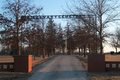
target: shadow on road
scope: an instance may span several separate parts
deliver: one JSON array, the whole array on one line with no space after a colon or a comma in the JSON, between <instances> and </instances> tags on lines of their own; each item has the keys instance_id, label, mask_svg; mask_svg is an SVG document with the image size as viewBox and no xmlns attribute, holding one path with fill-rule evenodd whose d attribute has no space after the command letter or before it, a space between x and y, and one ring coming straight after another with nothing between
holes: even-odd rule
<instances>
[{"instance_id":1,"label":"shadow on road","mask_svg":"<svg viewBox=\"0 0 120 80\"><path fill-rule=\"evenodd\" d=\"M58 56L41 64L37 66L35 66L31 72L31 73L35 73L27 80L90 80L87 78L87 74L88 72L83 69L82 65L77 58L76 58L72 56Z\"/></svg>"},{"instance_id":2,"label":"shadow on road","mask_svg":"<svg viewBox=\"0 0 120 80\"><path fill-rule=\"evenodd\" d=\"M86 79L87 72L83 71L56 71L52 72L37 72L37 74L42 75L38 77L37 75L37 77L41 80L88 80L90 79ZM32 77L28 80L35 80L33 79L32 78ZM35 73L34 75L36 75ZM85 76L85 74L86 74L86 75ZM45 75L45 76L44 77L44 75Z\"/></svg>"},{"instance_id":3,"label":"shadow on road","mask_svg":"<svg viewBox=\"0 0 120 80\"><path fill-rule=\"evenodd\" d=\"M33 67L31 72L29 73L34 73L39 70L45 68L47 64L51 63L54 59L55 57L45 62L41 63L41 64L34 67Z\"/></svg>"}]
</instances>

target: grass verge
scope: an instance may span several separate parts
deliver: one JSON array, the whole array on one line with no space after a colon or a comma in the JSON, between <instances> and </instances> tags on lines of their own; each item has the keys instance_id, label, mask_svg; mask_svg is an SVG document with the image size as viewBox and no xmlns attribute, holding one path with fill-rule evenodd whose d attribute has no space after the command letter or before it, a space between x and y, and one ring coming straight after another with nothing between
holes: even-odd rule
<instances>
[{"instance_id":1,"label":"grass verge","mask_svg":"<svg viewBox=\"0 0 120 80\"><path fill-rule=\"evenodd\" d=\"M87 77L91 80L120 80L120 72L114 72L110 71L112 72L101 72L89 73L88 71ZM88 62L87 64L87 58L82 56L74 56L77 57L79 59L86 71L88 70L88 65L87 67ZM109 56L110 55L106 56L109 57Z\"/></svg>"},{"instance_id":2,"label":"grass verge","mask_svg":"<svg viewBox=\"0 0 120 80\"><path fill-rule=\"evenodd\" d=\"M26 80L34 73L28 73L14 72L0 72L0 80ZM54 57L56 56L51 56L51 57L40 60L36 61L37 62L32 63L32 67L34 67L44 62L53 58Z\"/></svg>"},{"instance_id":3,"label":"grass verge","mask_svg":"<svg viewBox=\"0 0 120 80\"><path fill-rule=\"evenodd\" d=\"M87 64L88 66L87 62L87 58L85 58L81 56L74 56L77 57L79 59L82 64L82 65L87 72L88 69L88 67Z\"/></svg>"}]
</instances>

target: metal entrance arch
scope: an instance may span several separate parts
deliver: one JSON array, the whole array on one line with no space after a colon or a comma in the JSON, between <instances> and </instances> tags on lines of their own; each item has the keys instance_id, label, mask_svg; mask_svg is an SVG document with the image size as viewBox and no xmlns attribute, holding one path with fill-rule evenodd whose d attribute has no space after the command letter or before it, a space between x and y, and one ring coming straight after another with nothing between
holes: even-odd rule
<instances>
[{"instance_id":1,"label":"metal entrance arch","mask_svg":"<svg viewBox=\"0 0 120 80\"><path fill-rule=\"evenodd\" d=\"M84 22L88 22L83 19L86 18L90 18L94 21L93 24L94 25L96 25L96 16L94 15L35 15L31 16L21 16L21 20L20 18L21 22L34 20L41 19L74 19L83 20ZM67 47L67 41L65 41L65 44L66 46ZM68 49L66 48L66 50ZM66 38L66 40L67 40L67 39Z\"/></svg>"},{"instance_id":2,"label":"metal entrance arch","mask_svg":"<svg viewBox=\"0 0 120 80\"><path fill-rule=\"evenodd\" d=\"M21 20L25 20L38 19L73 19L74 17L74 19L87 18L91 18L89 17L93 18L95 16L93 15L35 15L31 16L21 16Z\"/></svg>"}]
</instances>

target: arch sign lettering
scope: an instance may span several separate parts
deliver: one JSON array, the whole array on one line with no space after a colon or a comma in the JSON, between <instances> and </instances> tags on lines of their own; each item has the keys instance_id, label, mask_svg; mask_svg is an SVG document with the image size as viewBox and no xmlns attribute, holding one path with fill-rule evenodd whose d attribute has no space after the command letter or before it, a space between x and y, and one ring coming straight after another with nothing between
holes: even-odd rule
<instances>
[{"instance_id":1,"label":"arch sign lettering","mask_svg":"<svg viewBox=\"0 0 120 80\"><path fill-rule=\"evenodd\" d=\"M38 19L65 19L76 18L80 18L85 17L83 18L93 17L93 15L38 15L40 16L36 15L34 16L22 16L21 19L24 20Z\"/></svg>"}]
</instances>

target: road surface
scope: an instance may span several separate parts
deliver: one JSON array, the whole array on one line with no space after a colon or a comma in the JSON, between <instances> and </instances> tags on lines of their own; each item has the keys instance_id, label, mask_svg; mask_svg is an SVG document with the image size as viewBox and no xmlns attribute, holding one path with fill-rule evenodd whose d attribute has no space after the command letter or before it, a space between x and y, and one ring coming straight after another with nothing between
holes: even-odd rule
<instances>
[{"instance_id":1,"label":"road surface","mask_svg":"<svg viewBox=\"0 0 120 80\"><path fill-rule=\"evenodd\" d=\"M34 74L27 79L30 80L89 80L87 77L87 71L85 71L82 65L79 60L75 57L71 55L60 55L50 60L43 63L44 64L37 65L39 66L34 67L32 71Z\"/></svg>"}]
</instances>

